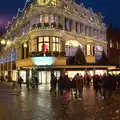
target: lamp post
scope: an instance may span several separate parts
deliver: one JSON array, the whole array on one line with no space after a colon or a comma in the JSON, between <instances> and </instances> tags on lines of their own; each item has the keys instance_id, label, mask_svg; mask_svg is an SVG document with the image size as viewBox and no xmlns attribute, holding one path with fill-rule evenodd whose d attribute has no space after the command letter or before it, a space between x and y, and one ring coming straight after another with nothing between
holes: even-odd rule
<instances>
[{"instance_id":1,"label":"lamp post","mask_svg":"<svg viewBox=\"0 0 120 120\"><path fill-rule=\"evenodd\" d=\"M4 39L5 38L0 38L0 52L2 52L5 46L6 47L8 45L10 45L10 40ZM4 66L5 60L3 63L3 75L5 71ZM1 70L1 72L2 72L2 71Z\"/></svg>"}]
</instances>

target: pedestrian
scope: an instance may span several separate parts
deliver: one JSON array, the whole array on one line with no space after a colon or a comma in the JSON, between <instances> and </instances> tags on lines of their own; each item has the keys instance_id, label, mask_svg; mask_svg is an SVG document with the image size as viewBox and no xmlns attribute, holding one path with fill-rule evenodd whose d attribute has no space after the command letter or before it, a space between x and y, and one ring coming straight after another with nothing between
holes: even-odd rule
<instances>
[{"instance_id":1,"label":"pedestrian","mask_svg":"<svg viewBox=\"0 0 120 120\"><path fill-rule=\"evenodd\" d=\"M80 74L78 73L77 73L75 78L76 80L76 98L81 98L82 97L83 87L83 77L78 75ZM79 96L80 97L77 96L78 94Z\"/></svg>"},{"instance_id":2,"label":"pedestrian","mask_svg":"<svg viewBox=\"0 0 120 120\"><path fill-rule=\"evenodd\" d=\"M50 92L52 96L54 94L56 97L56 92L57 82L57 78L53 73L51 76L51 88Z\"/></svg>"},{"instance_id":3,"label":"pedestrian","mask_svg":"<svg viewBox=\"0 0 120 120\"><path fill-rule=\"evenodd\" d=\"M109 82L108 77L105 73L102 78L103 84L103 99L106 100L106 98L107 96L106 97L108 90L108 88L109 84L108 86Z\"/></svg>"},{"instance_id":4,"label":"pedestrian","mask_svg":"<svg viewBox=\"0 0 120 120\"><path fill-rule=\"evenodd\" d=\"M23 81L23 78L20 76L18 80L18 85L19 83L21 89Z\"/></svg>"},{"instance_id":5,"label":"pedestrian","mask_svg":"<svg viewBox=\"0 0 120 120\"><path fill-rule=\"evenodd\" d=\"M65 79L63 75L62 74L59 78L58 83L58 89L60 97L62 97L63 93L65 89Z\"/></svg>"},{"instance_id":6,"label":"pedestrian","mask_svg":"<svg viewBox=\"0 0 120 120\"><path fill-rule=\"evenodd\" d=\"M98 97L98 91L100 93L101 97L103 97L102 94L103 96L102 91L102 82L99 75L96 75L95 82L94 80L95 84L94 82L95 86L96 97Z\"/></svg>"},{"instance_id":7,"label":"pedestrian","mask_svg":"<svg viewBox=\"0 0 120 120\"><path fill-rule=\"evenodd\" d=\"M39 81L37 77L36 75L34 79L35 79L35 83L37 89L38 87L38 85Z\"/></svg>"}]
</instances>

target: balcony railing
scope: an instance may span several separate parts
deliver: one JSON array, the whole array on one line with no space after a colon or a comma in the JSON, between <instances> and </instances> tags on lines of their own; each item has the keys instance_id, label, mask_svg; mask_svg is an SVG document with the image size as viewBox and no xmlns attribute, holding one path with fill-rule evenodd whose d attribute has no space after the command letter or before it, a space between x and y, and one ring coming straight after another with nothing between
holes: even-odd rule
<instances>
[{"instance_id":1,"label":"balcony railing","mask_svg":"<svg viewBox=\"0 0 120 120\"><path fill-rule=\"evenodd\" d=\"M29 57L34 57L43 56L47 56L60 57L65 57L65 52L52 52L54 53L50 52L45 52L47 53L41 52L33 52L29 54Z\"/></svg>"},{"instance_id":2,"label":"balcony railing","mask_svg":"<svg viewBox=\"0 0 120 120\"><path fill-rule=\"evenodd\" d=\"M50 28L63 29L63 26L60 24L57 25L56 23L50 23L52 24L46 23L40 23L36 24L32 25L32 26L31 30L35 29L38 28L36 29L43 28Z\"/></svg>"}]
</instances>

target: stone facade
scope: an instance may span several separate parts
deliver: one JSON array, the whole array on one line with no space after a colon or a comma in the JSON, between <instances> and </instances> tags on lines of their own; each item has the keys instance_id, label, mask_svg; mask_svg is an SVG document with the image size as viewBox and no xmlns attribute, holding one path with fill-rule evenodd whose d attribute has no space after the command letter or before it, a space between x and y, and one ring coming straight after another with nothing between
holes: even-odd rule
<instances>
[{"instance_id":1,"label":"stone facade","mask_svg":"<svg viewBox=\"0 0 120 120\"><path fill-rule=\"evenodd\" d=\"M8 67L5 68L5 64L11 64L19 59L23 59L23 60L30 57L31 53L35 52L38 53L43 52L40 47L42 43L39 43L40 39L43 39L44 43L43 44L47 45L47 52L50 52L49 56L54 56L55 52L59 54L59 57L66 56L59 53L65 53L66 42L71 40L72 41L78 41L80 45L81 45L85 48L84 50L85 56L89 64L89 56L91 60L91 57L95 60L95 47L100 46L105 50L103 51L107 52L106 30L105 24L103 22L103 18L99 13L95 13L90 9L86 9L83 4L79 5L73 2L67 2L67 3L63 0L51 0L44 2L37 0L34 1L34 2L29 5L25 5L24 9L22 10L18 10L18 13L16 17L13 17L12 22L9 22L6 26L6 33L5 38L10 40L12 44L5 46L5 51L1 53L0 57L0 61L3 67L2 70L8 70ZM12 62L12 60L13 55L12 54L14 49L16 50L15 58ZM54 43L54 39L58 41L59 38L59 42L55 42ZM48 39L49 36L49 39L47 43L44 41ZM14 70L11 66L10 71ZM91 61L94 63L96 61Z\"/></svg>"}]
</instances>

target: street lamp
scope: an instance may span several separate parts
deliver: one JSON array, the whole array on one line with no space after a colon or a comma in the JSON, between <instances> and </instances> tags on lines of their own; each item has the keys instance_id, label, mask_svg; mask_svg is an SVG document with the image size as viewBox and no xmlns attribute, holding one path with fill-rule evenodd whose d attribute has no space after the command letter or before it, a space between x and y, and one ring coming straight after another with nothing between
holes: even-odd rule
<instances>
[{"instance_id":1,"label":"street lamp","mask_svg":"<svg viewBox=\"0 0 120 120\"><path fill-rule=\"evenodd\" d=\"M5 45L6 44L6 40L4 39L2 39L1 42L2 45Z\"/></svg>"},{"instance_id":2,"label":"street lamp","mask_svg":"<svg viewBox=\"0 0 120 120\"><path fill-rule=\"evenodd\" d=\"M7 45L10 45L10 40L7 40Z\"/></svg>"}]
</instances>

